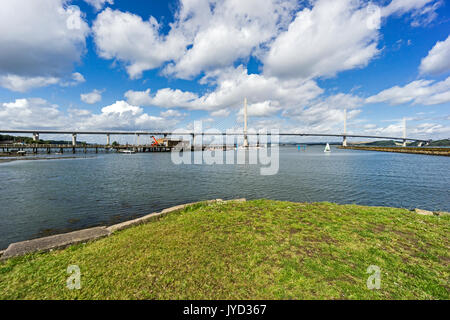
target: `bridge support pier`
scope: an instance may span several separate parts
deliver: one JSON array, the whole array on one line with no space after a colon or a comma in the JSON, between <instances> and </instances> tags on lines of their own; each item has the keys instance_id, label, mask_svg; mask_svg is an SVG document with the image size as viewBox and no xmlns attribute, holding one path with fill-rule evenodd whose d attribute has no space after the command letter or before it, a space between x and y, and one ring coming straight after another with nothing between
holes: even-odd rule
<instances>
[{"instance_id":1,"label":"bridge support pier","mask_svg":"<svg viewBox=\"0 0 450 320\"><path fill-rule=\"evenodd\" d=\"M33 133L33 141L37 142L38 140L39 142L39 133Z\"/></svg>"},{"instance_id":2,"label":"bridge support pier","mask_svg":"<svg viewBox=\"0 0 450 320\"><path fill-rule=\"evenodd\" d=\"M343 142L342 146L345 147L347 147L347 137L345 136L343 136Z\"/></svg>"},{"instance_id":3,"label":"bridge support pier","mask_svg":"<svg viewBox=\"0 0 450 320\"><path fill-rule=\"evenodd\" d=\"M402 147L406 147L407 145L405 138L403 141Z\"/></svg>"},{"instance_id":4,"label":"bridge support pier","mask_svg":"<svg viewBox=\"0 0 450 320\"><path fill-rule=\"evenodd\" d=\"M108 134L106 135L107 139L107 146L111 145L110 144L110 134Z\"/></svg>"},{"instance_id":5,"label":"bridge support pier","mask_svg":"<svg viewBox=\"0 0 450 320\"><path fill-rule=\"evenodd\" d=\"M77 134L73 133L72 136L72 145L75 146L76 146L77 142Z\"/></svg>"}]
</instances>

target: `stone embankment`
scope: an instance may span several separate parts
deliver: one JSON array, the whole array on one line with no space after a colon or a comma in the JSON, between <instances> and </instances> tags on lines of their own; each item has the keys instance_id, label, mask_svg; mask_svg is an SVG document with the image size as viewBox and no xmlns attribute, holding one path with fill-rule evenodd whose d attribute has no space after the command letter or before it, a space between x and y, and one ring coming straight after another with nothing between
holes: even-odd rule
<instances>
[{"instance_id":1,"label":"stone embankment","mask_svg":"<svg viewBox=\"0 0 450 320\"><path fill-rule=\"evenodd\" d=\"M127 228L159 219L169 213L183 209L188 206L196 204L201 202L192 203L180 205L165 209L160 212L150 214L143 217L113 225L108 227L104 226L80 230L68 233L14 243L10 244L6 250L0 252L0 260L5 260L14 257L40 251L43 252L50 251L56 249L61 249L75 244L84 243L106 237L116 232ZM207 202L245 202L247 199L239 199L224 201L221 199L205 201Z\"/></svg>"}]
</instances>

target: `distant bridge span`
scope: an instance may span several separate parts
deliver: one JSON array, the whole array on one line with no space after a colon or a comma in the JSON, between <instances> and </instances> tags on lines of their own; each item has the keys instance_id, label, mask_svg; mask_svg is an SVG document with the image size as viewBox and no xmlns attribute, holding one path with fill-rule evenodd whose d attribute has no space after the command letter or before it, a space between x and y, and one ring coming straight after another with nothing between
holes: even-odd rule
<instances>
[{"instance_id":1,"label":"distant bridge span","mask_svg":"<svg viewBox=\"0 0 450 320\"><path fill-rule=\"evenodd\" d=\"M39 129L33 130L0 130L0 133L11 134L32 134L35 141L39 140L39 134L45 134L72 135L72 144L76 146L76 139L77 135L106 135L107 139L107 145L110 145L110 135L124 135L147 136L191 136L193 137L202 135L207 136L257 136L265 134L271 136L270 132L265 133L239 132L224 132L220 133L204 132L197 132L187 131L183 132L153 131L68 131ZM347 138L361 138L378 139L399 140L403 141L403 145L406 146L406 141L415 141L426 144L430 142L431 140L403 137L375 136L371 135L340 134L318 133L278 133L279 136L290 136L292 137L297 136L332 137L343 137L343 146L347 146Z\"/></svg>"}]
</instances>

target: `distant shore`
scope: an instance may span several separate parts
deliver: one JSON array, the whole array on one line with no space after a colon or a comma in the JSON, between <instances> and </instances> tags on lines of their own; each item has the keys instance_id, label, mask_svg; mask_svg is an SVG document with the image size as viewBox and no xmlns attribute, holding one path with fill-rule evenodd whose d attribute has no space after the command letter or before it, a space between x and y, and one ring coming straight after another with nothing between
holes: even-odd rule
<instances>
[{"instance_id":1,"label":"distant shore","mask_svg":"<svg viewBox=\"0 0 450 320\"><path fill-rule=\"evenodd\" d=\"M78 157L74 156L66 157L36 157L32 158L28 157L24 157L6 158L2 158L0 155L0 164L5 163L16 161L41 160L53 160L70 159L85 158L83 157Z\"/></svg>"},{"instance_id":2,"label":"distant shore","mask_svg":"<svg viewBox=\"0 0 450 320\"><path fill-rule=\"evenodd\" d=\"M385 147L353 146L349 146L345 147L340 145L339 149L361 150L368 151L391 152L400 153L419 154L439 156L450 156L450 148L443 148L435 147L431 148L421 147Z\"/></svg>"}]
</instances>

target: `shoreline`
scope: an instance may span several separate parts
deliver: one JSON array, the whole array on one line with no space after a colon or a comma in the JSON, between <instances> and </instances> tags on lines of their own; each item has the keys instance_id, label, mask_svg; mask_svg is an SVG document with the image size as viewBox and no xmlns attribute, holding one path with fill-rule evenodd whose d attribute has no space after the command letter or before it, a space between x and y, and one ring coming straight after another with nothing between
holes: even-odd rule
<instances>
[{"instance_id":1,"label":"shoreline","mask_svg":"<svg viewBox=\"0 0 450 320\"><path fill-rule=\"evenodd\" d=\"M435 148L413 147L379 147L357 146L338 146L337 149L352 150L375 151L382 152L401 153L414 154L418 154L438 156L450 156L450 148L441 148L437 147Z\"/></svg>"},{"instance_id":2,"label":"shoreline","mask_svg":"<svg viewBox=\"0 0 450 320\"><path fill-rule=\"evenodd\" d=\"M66 157L44 157L26 158L27 157L22 158L20 157L14 158L2 159L0 156L0 164L13 162L16 161L28 161L47 160L55 160L74 159L81 159L88 158L90 157L73 156L70 156Z\"/></svg>"},{"instance_id":3,"label":"shoreline","mask_svg":"<svg viewBox=\"0 0 450 320\"><path fill-rule=\"evenodd\" d=\"M244 197L239 199L225 200L219 199L200 201L178 205L164 209L159 212L155 212L142 217L126 221L109 226L102 226L86 228L80 230L44 237L12 243L5 249L0 249L0 262L16 257L38 252L42 253L58 249L62 249L76 244L88 242L110 236L116 232L130 228L139 225L158 220L170 213L177 211L186 209L188 207L203 204L221 203L223 204L237 202L248 202ZM449 215L450 213L439 211L430 211L417 208L409 211L418 215L439 217ZM378 206L358 206L363 208L400 209L408 210L409 209Z\"/></svg>"}]
</instances>

